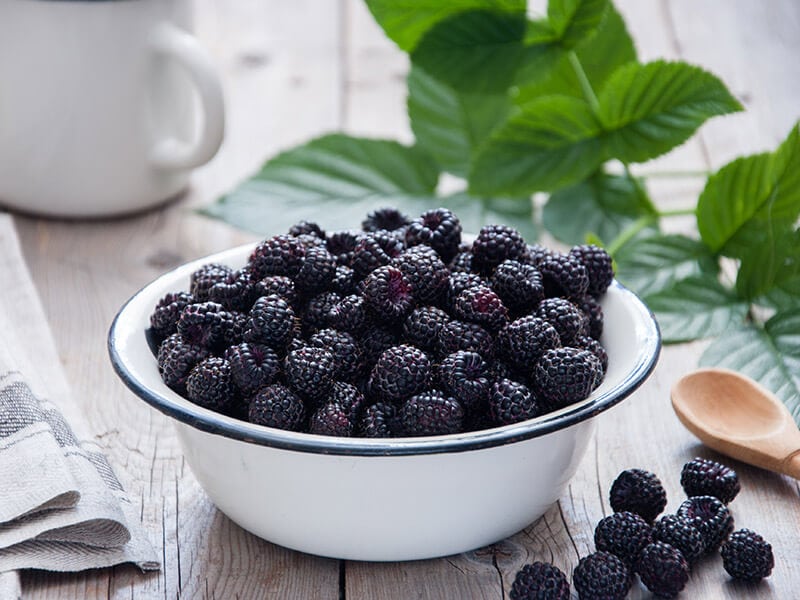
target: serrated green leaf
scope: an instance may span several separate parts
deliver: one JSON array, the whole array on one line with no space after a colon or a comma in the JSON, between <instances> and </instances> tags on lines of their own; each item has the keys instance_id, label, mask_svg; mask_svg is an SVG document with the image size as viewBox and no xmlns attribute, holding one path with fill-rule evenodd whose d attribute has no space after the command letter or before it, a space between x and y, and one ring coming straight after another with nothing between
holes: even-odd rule
<instances>
[{"instance_id":1,"label":"serrated green leaf","mask_svg":"<svg viewBox=\"0 0 800 600\"><path fill-rule=\"evenodd\" d=\"M477 198L464 192L460 192L441 198L441 205L447 207L458 216L465 232L477 233L483 225L498 223L508 225L517 229L525 238L529 242L534 241L539 235L533 219L533 205L530 198Z\"/></svg>"},{"instance_id":2,"label":"serrated green leaf","mask_svg":"<svg viewBox=\"0 0 800 600\"><path fill-rule=\"evenodd\" d=\"M602 21L608 4L608 0L549 0L547 9L548 17L551 26L558 35L560 45L565 49L570 49L587 39L595 32Z\"/></svg>"},{"instance_id":3,"label":"serrated green leaf","mask_svg":"<svg viewBox=\"0 0 800 600\"><path fill-rule=\"evenodd\" d=\"M414 215L439 204L433 194L440 174L435 163L426 152L391 141L349 137L338 133L321 137L278 155L270 160L255 174L219 200L203 209L203 213L226 221L238 227L261 234L280 232L302 219L313 220L328 228L349 228L360 221L367 212L379 206L394 205Z\"/></svg>"},{"instance_id":4,"label":"serrated green leaf","mask_svg":"<svg viewBox=\"0 0 800 600\"><path fill-rule=\"evenodd\" d=\"M725 333L711 343L700 358L700 365L723 367L738 371L751 377L773 392L776 396L784 402L796 421L800 426L800 309L777 313L762 328L748 324Z\"/></svg>"},{"instance_id":5,"label":"serrated green leaf","mask_svg":"<svg viewBox=\"0 0 800 600\"><path fill-rule=\"evenodd\" d=\"M607 135L608 155L624 162L642 162L656 157L685 142L702 123L711 117L741 110L741 106L718 78L698 67L680 62L655 61L644 65L633 63L622 66L613 73L598 94L600 118Z\"/></svg>"},{"instance_id":6,"label":"serrated green leaf","mask_svg":"<svg viewBox=\"0 0 800 600\"><path fill-rule=\"evenodd\" d=\"M741 158L731 162L710 177L698 200L697 213L697 225L702 238L711 249L729 256L745 258L754 247L767 242L771 229L792 226L800 214L800 125L795 125L787 138L774 154L764 153Z\"/></svg>"},{"instance_id":7,"label":"serrated green leaf","mask_svg":"<svg viewBox=\"0 0 800 600\"><path fill-rule=\"evenodd\" d=\"M583 243L588 232L593 232L606 246L628 226L643 215L653 214L649 204L643 201L637 188L631 180L626 177L598 172L581 182L553 193L543 208L542 218L545 228L559 240L570 245Z\"/></svg>"},{"instance_id":8,"label":"serrated green leaf","mask_svg":"<svg viewBox=\"0 0 800 600\"><path fill-rule=\"evenodd\" d=\"M742 322L748 310L749 305L719 283L715 277L707 275L690 277L676 282L673 286L645 297L644 301L655 314L661 330L663 340L667 343L683 342L718 335L730 327Z\"/></svg>"},{"instance_id":9,"label":"serrated green leaf","mask_svg":"<svg viewBox=\"0 0 800 600\"><path fill-rule=\"evenodd\" d=\"M459 91L471 93L504 93L513 81L524 54L523 39L526 29L525 15L521 13L508 13L482 10L462 12L439 22L426 33L411 55L412 62L443 82Z\"/></svg>"},{"instance_id":10,"label":"serrated green leaf","mask_svg":"<svg viewBox=\"0 0 800 600\"><path fill-rule=\"evenodd\" d=\"M473 153L497 125L505 119L511 109L511 102L506 94L474 94L460 93L416 67L412 67L408 76L408 112L412 129L419 147L430 153L442 168L454 174L466 176Z\"/></svg>"},{"instance_id":11,"label":"serrated green leaf","mask_svg":"<svg viewBox=\"0 0 800 600\"><path fill-rule=\"evenodd\" d=\"M469 177L470 191L475 195L525 196L537 191L551 190L577 182L597 169L603 160L603 148L599 136L599 125L585 102L574 98L551 96L527 104L495 131L477 153Z\"/></svg>"},{"instance_id":12,"label":"serrated green leaf","mask_svg":"<svg viewBox=\"0 0 800 600\"><path fill-rule=\"evenodd\" d=\"M413 50L423 35L438 22L451 16L467 10L484 9L524 13L526 8L526 0L449 0L445 1L435 0L366 0L367 5L373 16L388 36L402 49L406 51Z\"/></svg>"},{"instance_id":13,"label":"serrated green leaf","mask_svg":"<svg viewBox=\"0 0 800 600\"><path fill-rule=\"evenodd\" d=\"M742 257L736 280L736 289L740 296L752 300L765 294L775 287L800 276L800 231L796 231L789 227L781 227L778 223L766 222L765 239L756 244Z\"/></svg>"},{"instance_id":14,"label":"serrated green leaf","mask_svg":"<svg viewBox=\"0 0 800 600\"><path fill-rule=\"evenodd\" d=\"M705 245L700 242L681 235L659 235L631 241L620 248L614 255L617 267L616 278L644 298L674 287L679 281L693 277L700 277L704 275L717 275L718 263Z\"/></svg>"}]
</instances>

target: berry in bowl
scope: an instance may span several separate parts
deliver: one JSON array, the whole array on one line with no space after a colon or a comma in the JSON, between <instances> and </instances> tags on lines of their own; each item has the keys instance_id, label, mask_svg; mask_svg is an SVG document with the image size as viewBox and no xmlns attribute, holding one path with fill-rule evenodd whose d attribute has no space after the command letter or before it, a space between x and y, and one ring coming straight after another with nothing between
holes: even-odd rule
<instances>
[{"instance_id":1,"label":"berry in bowl","mask_svg":"<svg viewBox=\"0 0 800 600\"><path fill-rule=\"evenodd\" d=\"M614 280L609 255L593 245L576 246L566 254L527 243L514 228L491 224L467 240L456 215L445 209L430 210L412 221L393 208L370 213L359 230L325 233L314 223L301 222L286 233L189 263L158 278L133 296L117 315L109 334L109 352L118 375L138 396L173 419L188 464L213 502L229 517L254 534L287 547L319 555L356 560L412 560L458 553L501 540L533 522L559 497L578 466L594 430L596 416L632 394L654 369L661 342L654 317L637 297Z\"/></svg>"}]
</instances>

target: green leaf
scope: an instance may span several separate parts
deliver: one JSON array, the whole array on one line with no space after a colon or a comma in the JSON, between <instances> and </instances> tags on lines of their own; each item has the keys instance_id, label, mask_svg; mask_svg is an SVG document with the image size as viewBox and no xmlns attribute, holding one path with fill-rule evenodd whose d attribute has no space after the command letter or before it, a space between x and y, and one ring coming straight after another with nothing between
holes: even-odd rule
<instances>
[{"instance_id":1,"label":"green leaf","mask_svg":"<svg viewBox=\"0 0 800 600\"><path fill-rule=\"evenodd\" d=\"M533 220L533 205L530 198L480 198L472 196L464 192L460 192L441 198L441 205L447 207L458 216L464 231L470 233L477 233L484 225L496 223L506 224L515 228L530 242L538 238L538 232Z\"/></svg>"},{"instance_id":2,"label":"green leaf","mask_svg":"<svg viewBox=\"0 0 800 600\"><path fill-rule=\"evenodd\" d=\"M632 63L621 67L614 72L599 93L600 118L607 135L608 155L624 162L642 162L656 157L685 142L702 123L711 117L737 111L743 109L719 79L700 68L681 62L656 61L643 65Z\"/></svg>"},{"instance_id":3,"label":"green leaf","mask_svg":"<svg viewBox=\"0 0 800 600\"><path fill-rule=\"evenodd\" d=\"M751 377L773 392L776 396L784 402L796 421L800 426L800 309L796 309L776 314L762 328L749 324L725 333L711 343L700 358L700 365L724 367L738 371Z\"/></svg>"},{"instance_id":4,"label":"green leaf","mask_svg":"<svg viewBox=\"0 0 800 600\"><path fill-rule=\"evenodd\" d=\"M607 0L549 0L547 9L548 19L554 31L558 34L560 45L566 49L571 49L594 33L603 20L608 4Z\"/></svg>"},{"instance_id":5,"label":"green leaf","mask_svg":"<svg viewBox=\"0 0 800 600\"><path fill-rule=\"evenodd\" d=\"M705 245L700 242L681 235L659 235L631 241L620 248L614 255L617 268L616 278L641 296L647 297L674 287L681 280L706 274L716 275L718 268L718 263Z\"/></svg>"},{"instance_id":6,"label":"green leaf","mask_svg":"<svg viewBox=\"0 0 800 600\"><path fill-rule=\"evenodd\" d=\"M643 202L638 189L628 177L597 172L584 181L553 193L543 208L542 218L544 227L560 241L571 245L583 243L588 232L593 232L606 246L628 226L641 216L652 213L647 203Z\"/></svg>"},{"instance_id":7,"label":"green leaf","mask_svg":"<svg viewBox=\"0 0 800 600\"><path fill-rule=\"evenodd\" d=\"M767 241L771 227L792 226L800 214L800 125L796 125L774 154L759 154L735 160L710 177L698 201L697 214L698 229L702 238L711 249L729 256L744 258L754 247Z\"/></svg>"},{"instance_id":8,"label":"green leaf","mask_svg":"<svg viewBox=\"0 0 800 600\"><path fill-rule=\"evenodd\" d=\"M736 289L741 297L752 300L767 293L773 288L800 276L800 231L796 231L789 227L779 227L777 223L768 222L766 226L765 239L759 243L754 244L746 254L742 257L736 281Z\"/></svg>"},{"instance_id":9,"label":"green leaf","mask_svg":"<svg viewBox=\"0 0 800 600\"><path fill-rule=\"evenodd\" d=\"M511 102L506 94L472 94L460 93L429 75L421 69L412 66L408 78L408 110L410 121L418 146L432 155L442 168L456 175L465 176L469 168L472 156L479 144L483 142L497 125L504 120L511 108Z\"/></svg>"},{"instance_id":10,"label":"green leaf","mask_svg":"<svg viewBox=\"0 0 800 600\"><path fill-rule=\"evenodd\" d=\"M577 182L597 169L603 160L603 148L599 136L599 125L585 102L574 98L551 96L529 103L492 134L476 155L469 177L470 191L476 195L526 196L536 191L551 190Z\"/></svg>"},{"instance_id":11,"label":"green leaf","mask_svg":"<svg viewBox=\"0 0 800 600\"><path fill-rule=\"evenodd\" d=\"M459 13L438 23L427 32L411 55L412 62L425 70L431 75L459 91L474 93L491 93L504 92L514 80L516 72L524 56L523 38L526 30L526 21L524 13L507 13L482 10Z\"/></svg>"},{"instance_id":12,"label":"green leaf","mask_svg":"<svg viewBox=\"0 0 800 600\"><path fill-rule=\"evenodd\" d=\"M376 21L384 30L388 37L397 43L400 48L406 51L412 51L424 33L440 21L466 10L485 9L524 13L526 8L526 0L366 0L367 5Z\"/></svg>"},{"instance_id":13,"label":"green leaf","mask_svg":"<svg viewBox=\"0 0 800 600\"><path fill-rule=\"evenodd\" d=\"M434 162L424 151L390 141L349 137L340 133L321 137L272 158L255 174L221 199L202 210L205 214L224 220L236 226L261 234L280 232L302 219L313 220L328 228L350 228L361 220L365 214L377 206L393 205L414 215L440 203L433 195L440 174Z\"/></svg>"},{"instance_id":14,"label":"green leaf","mask_svg":"<svg viewBox=\"0 0 800 600\"><path fill-rule=\"evenodd\" d=\"M743 321L748 309L748 304L739 299L732 291L725 288L712 275L690 277L677 282L671 287L645 297L644 301L655 314L661 330L663 340L667 343L688 341L718 335L730 327Z\"/></svg>"},{"instance_id":15,"label":"green leaf","mask_svg":"<svg viewBox=\"0 0 800 600\"><path fill-rule=\"evenodd\" d=\"M766 294L761 298L757 299L759 303L773 308L779 311L786 311L796 308L800 305L800 276L797 276L777 284Z\"/></svg>"}]
</instances>

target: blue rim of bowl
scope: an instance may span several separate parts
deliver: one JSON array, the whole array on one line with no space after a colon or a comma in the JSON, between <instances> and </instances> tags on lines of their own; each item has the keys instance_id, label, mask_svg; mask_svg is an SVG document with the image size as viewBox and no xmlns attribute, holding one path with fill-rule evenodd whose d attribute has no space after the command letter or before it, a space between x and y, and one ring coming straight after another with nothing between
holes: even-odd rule
<instances>
[{"instance_id":1,"label":"blue rim of bowl","mask_svg":"<svg viewBox=\"0 0 800 600\"><path fill-rule=\"evenodd\" d=\"M152 285L158 283L158 279L143 288L128 300L115 317L108 334L108 350L113 367L126 386L147 403L168 416L199 430L249 443L287 450L332 455L365 456L397 456L452 453L484 449L542 436L571 426L586 420L616 405L639 388L655 368L661 349L661 335L655 316L636 295L615 280L612 284L631 301L636 311L649 326L641 349L640 360L620 384L589 399L555 412L518 423L484 430L430 437L373 439L333 437L287 431L254 424L217 413L193 404L169 390L167 394L150 388L132 374L117 347L120 321L129 305Z\"/></svg>"}]
</instances>

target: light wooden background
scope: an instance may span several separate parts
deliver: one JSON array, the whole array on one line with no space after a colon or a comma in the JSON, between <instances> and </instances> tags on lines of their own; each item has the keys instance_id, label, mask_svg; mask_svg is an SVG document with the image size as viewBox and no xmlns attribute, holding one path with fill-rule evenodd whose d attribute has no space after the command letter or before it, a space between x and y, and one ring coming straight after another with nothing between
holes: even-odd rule
<instances>
[{"instance_id":1,"label":"light wooden background","mask_svg":"<svg viewBox=\"0 0 800 600\"><path fill-rule=\"evenodd\" d=\"M679 425L669 406L668 391L672 381L695 366L700 346L666 347L655 374L637 395L601 418L597 436L564 497L538 522L504 542L474 552L432 561L382 564L343 562L300 554L257 539L230 522L210 503L186 466L168 420L136 399L113 374L106 355L105 336L113 315L127 297L155 276L179 263L251 239L225 226L199 217L190 210L214 199L276 152L318 134L335 130L412 140L404 112L406 58L385 39L359 0L197 0L197 34L213 55L224 77L228 117L227 138L217 158L195 174L189 194L176 204L137 217L114 221L59 223L21 217L16 219L25 254L49 317L66 370L96 435L132 496L140 501L142 518L155 545L162 550L163 571L145 576L129 566L81 574L25 573L22 580L24 595L31 598L229 598L314 599L503 598L521 564L537 559L550 560L570 573L579 556L591 552L593 525L608 512L607 491L617 472L630 467L647 467L657 472L668 487L671 511L680 503L679 467L695 455L713 456ZM739 154L774 148L800 115L800 3L796 0L625 0L618 3L637 42L641 58L679 57L704 66L721 76L748 111L709 123L699 136L666 158L645 166L644 171L714 169ZM735 463L744 487L732 506L737 524L761 531L772 543L777 557L774 577L758 586L730 584L717 557L696 568L684 598L797 598L800 581L800 506L797 482ZM699 188L698 180L657 180L651 188L660 204L691 207ZM632 597L648 597L640 589Z\"/></svg>"}]
</instances>

